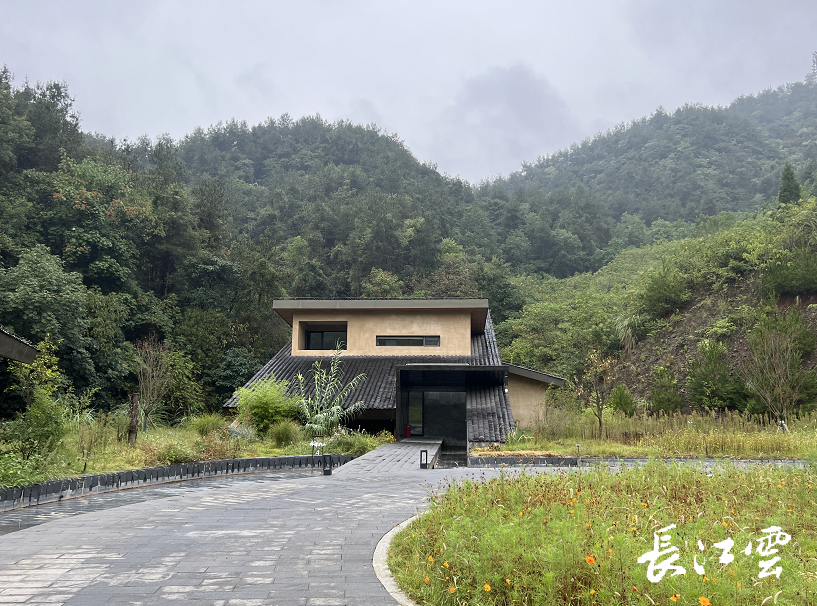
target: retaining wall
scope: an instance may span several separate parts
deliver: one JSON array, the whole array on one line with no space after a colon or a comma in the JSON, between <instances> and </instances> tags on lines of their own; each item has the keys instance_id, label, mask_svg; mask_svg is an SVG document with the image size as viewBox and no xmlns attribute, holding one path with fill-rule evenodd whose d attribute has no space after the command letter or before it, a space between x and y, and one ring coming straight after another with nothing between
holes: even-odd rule
<instances>
[{"instance_id":1,"label":"retaining wall","mask_svg":"<svg viewBox=\"0 0 817 606\"><path fill-rule=\"evenodd\" d=\"M205 477L294 469L323 469L323 456L300 455L296 456L244 458L198 462L153 467L107 473L85 475L74 478L55 480L19 488L0 488L0 512L78 497L85 495ZM333 469L354 459L358 455L325 455L330 460Z\"/></svg>"}]
</instances>

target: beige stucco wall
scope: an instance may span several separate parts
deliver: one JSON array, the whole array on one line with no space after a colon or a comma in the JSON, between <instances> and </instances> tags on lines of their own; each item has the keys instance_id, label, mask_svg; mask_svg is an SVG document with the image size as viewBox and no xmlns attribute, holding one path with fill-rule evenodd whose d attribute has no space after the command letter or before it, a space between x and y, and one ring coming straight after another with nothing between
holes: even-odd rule
<instances>
[{"instance_id":1,"label":"beige stucco wall","mask_svg":"<svg viewBox=\"0 0 817 606\"><path fill-rule=\"evenodd\" d=\"M539 406L543 400L545 392L549 385L529 378L509 373L508 378L508 394L514 418L521 428L530 427L535 423Z\"/></svg>"},{"instance_id":2,"label":"beige stucco wall","mask_svg":"<svg viewBox=\"0 0 817 606\"><path fill-rule=\"evenodd\" d=\"M471 320L469 311L418 311L379 312L375 311L357 312L296 312L293 316L293 355L313 356L318 355L331 355L332 351L314 350L305 350L301 327L301 322L347 322L347 348L345 353L349 355L370 355L374 356L419 355L464 356L471 355ZM440 347L376 347L376 336L431 336L440 335Z\"/></svg>"}]
</instances>

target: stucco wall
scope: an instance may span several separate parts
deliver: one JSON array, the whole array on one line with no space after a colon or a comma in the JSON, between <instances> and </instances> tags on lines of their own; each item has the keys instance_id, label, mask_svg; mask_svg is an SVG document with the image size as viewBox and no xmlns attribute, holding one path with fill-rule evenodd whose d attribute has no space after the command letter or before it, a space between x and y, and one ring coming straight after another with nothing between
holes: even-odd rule
<instances>
[{"instance_id":1,"label":"stucco wall","mask_svg":"<svg viewBox=\"0 0 817 606\"><path fill-rule=\"evenodd\" d=\"M517 375L508 373L508 394L514 418L521 428L528 427L533 425L536 420L538 409L544 397L548 384Z\"/></svg>"},{"instance_id":2,"label":"stucco wall","mask_svg":"<svg viewBox=\"0 0 817 606\"><path fill-rule=\"evenodd\" d=\"M471 320L469 311L417 311L379 312L375 311L357 312L298 312L293 315L293 346L292 355L312 356L319 355L331 355L331 351L303 349L304 343L301 322L347 322L347 355L393 356L414 355L471 356ZM431 336L440 335L440 347L376 347L376 336Z\"/></svg>"}]
</instances>

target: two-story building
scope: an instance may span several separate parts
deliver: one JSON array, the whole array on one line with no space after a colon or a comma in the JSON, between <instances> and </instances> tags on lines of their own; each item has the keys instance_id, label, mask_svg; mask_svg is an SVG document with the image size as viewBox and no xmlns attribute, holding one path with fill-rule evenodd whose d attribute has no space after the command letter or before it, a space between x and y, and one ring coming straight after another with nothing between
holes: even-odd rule
<instances>
[{"instance_id":1,"label":"two-story building","mask_svg":"<svg viewBox=\"0 0 817 606\"><path fill-rule=\"evenodd\" d=\"M487 299L386 300L325 300L297 299L274 301L273 308L292 328L292 340L273 357L244 387L250 387L256 381L273 376L290 382L290 392L296 391L296 377L300 373L306 376L316 360L322 360L326 369L338 343L344 351L342 369L347 379L364 373L366 378L346 403L364 400L367 409L351 424L370 431L389 430L399 439L409 435L443 439L447 449L466 449L475 444L504 442L514 430L518 419L523 425L533 421L536 407L548 387L564 385L562 378L504 363L500 360ZM231 398L224 406L235 406L235 398Z\"/></svg>"}]
</instances>

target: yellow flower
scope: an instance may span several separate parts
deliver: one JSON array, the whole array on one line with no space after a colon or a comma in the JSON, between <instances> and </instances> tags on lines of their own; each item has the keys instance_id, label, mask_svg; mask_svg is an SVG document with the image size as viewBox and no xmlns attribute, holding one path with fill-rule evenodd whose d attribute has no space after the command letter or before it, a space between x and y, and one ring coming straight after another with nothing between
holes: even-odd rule
<instances>
[{"instance_id":1,"label":"yellow flower","mask_svg":"<svg viewBox=\"0 0 817 606\"><path fill-rule=\"evenodd\" d=\"M699 603L703 606L711 606L711 603L709 599L705 597L701 596L700 598L699 596Z\"/></svg>"},{"instance_id":2,"label":"yellow flower","mask_svg":"<svg viewBox=\"0 0 817 606\"><path fill-rule=\"evenodd\" d=\"M489 584L485 583L484 585L484 589L486 592L490 592L491 588Z\"/></svg>"},{"instance_id":3,"label":"yellow flower","mask_svg":"<svg viewBox=\"0 0 817 606\"><path fill-rule=\"evenodd\" d=\"M592 595L593 595L597 592L595 590L591 590L590 593Z\"/></svg>"},{"instance_id":4,"label":"yellow flower","mask_svg":"<svg viewBox=\"0 0 817 606\"><path fill-rule=\"evenodd\" d=\"M443 564L443 565L445 568L449 568L449 565L447 561L446 560Z\"/></svg>"},{"instance_id":5,"label":"yellow flower","mask_svg":"<svg viewBox=\"0 0 817 606\"><path fill-rule=\"evenodd\" d=\"M728 523L724 522L722 522L722 525L725 527L729 526L728 525Z\"/></svg>"}]
</instances>

